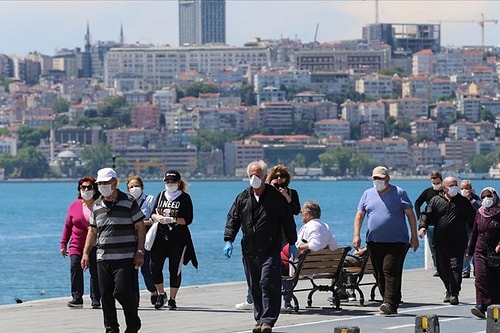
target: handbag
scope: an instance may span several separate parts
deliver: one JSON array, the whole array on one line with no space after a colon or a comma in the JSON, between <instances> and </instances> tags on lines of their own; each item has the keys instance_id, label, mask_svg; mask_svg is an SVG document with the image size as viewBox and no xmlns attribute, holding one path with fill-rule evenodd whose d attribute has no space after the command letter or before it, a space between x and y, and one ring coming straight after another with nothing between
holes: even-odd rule
<instances>
[{"instance_id":1,"label":"handbag","mask_svg":"<svg viewBox=\"0 0 500 333\"><path fill-rule=\"evenodd\" d=\"M497 253L488 249L488 252L486 258L486 263L487 267L492 268L500 268L500 253Z\"/></svg>"},{"instance_id":2,"label":"handbag","mask_svg":"<svg viewBox=\"0 0 500 333\"><path fill-rule=\"evenodd\" d=\"M158 227L158 223L153 223L153 224L146 234L145 241L145 250L150 251L152 247L156 237Z\"/></svg>"}]
</instances>

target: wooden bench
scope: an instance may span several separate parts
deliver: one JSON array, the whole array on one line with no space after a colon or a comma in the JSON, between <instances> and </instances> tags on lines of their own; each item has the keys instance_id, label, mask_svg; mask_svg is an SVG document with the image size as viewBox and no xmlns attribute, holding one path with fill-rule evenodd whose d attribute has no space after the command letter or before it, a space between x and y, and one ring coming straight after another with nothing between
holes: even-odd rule
<instances>
[{"instance_id":1,"label":"wooden bench","mask_svg":"<svg viewBox=\"0 0 500 333\"><path fill-rule=\"evenodd\" d=\"M370 295L370 301L375 301L375 292L377 285L375 277L375 273L373 267L369 254L368 253L360 257L349 255L345 258L350 258L350 261L358 261L358 264L354 266L350 266L344 265L343 270L342 277L343 289L351 289L359 294L359 299L360 305L364 305L365 300L363 290L359 287L368 285L371 286ZM367 281L363 277L372 275L374 280Z\"/></svg>"},{"instance_id":2,"label":"wooden bench","mask_svg":"<svg viewBox=\"0 0 500 333\"><path fill-rule=\"evenodd\" d=\"M338 289L341 282L340 278L342 273L344 260L351 248L350 246L340 247L334 250L324 249L312 252L308 250L303 253L297 262L288 261L294 267L294 273L290 276L282 276L283 284L282 295L288 295L294 303L293 309L297 313L299 309L299 303L295 294L296 292L309 291L307 299L307 306L312 307L312 298L315 292L320 291L331 292L334 301L335 309L340 309L340 301L338 293ZM299 280L310 280L311 287L297 288ZM329 282L320 283L321 280Z\"/></svg>"}]
</instances>

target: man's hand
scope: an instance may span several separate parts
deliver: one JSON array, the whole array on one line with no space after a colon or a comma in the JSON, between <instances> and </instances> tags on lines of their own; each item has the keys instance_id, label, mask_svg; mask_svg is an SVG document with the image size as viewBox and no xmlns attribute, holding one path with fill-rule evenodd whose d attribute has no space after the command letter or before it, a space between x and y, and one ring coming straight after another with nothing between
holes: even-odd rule
<instances>
[{"instance_id":1,"label":"man's hand","mask_svg":"<svg viewBox=\"0 0 500 333\"><path fill-rule=\"evenodd\" d=\"M290 258L294 259L297 258L297 254L298 250L295 244L290 244L289 246L289 250Z\"/></svg>"},{"instance_id":2,"label":"man's hand","mask_svg":"<svg viewBox=\"0 0 500 333\"><path fill-rule=\"evenodd\" d=\"M423 238L425 236L426 232L426 228L420 228L418 234L420 238Z\"/></svg>"},{"instance_id":3,"label":"man's hand","mask_svg":"<svg viewBox=\"0 0 500 333\"><path fill-rule=\"evenodd\" d=\"M85 253L82 255L81 264L82 269L86 270L87 269L90 267L89 258L88 254Z\"/></svg>"},{"instance_id":4,"label":"man's hand","mask_svg":"<svg viewBox=\"0 0 500 333\"><path fill-rule=\"evenodd\" d=\"M143 266L144 262L144 254L139 253L141 252L136 252L134 256L134 265L136 269L138 269Z\"/></svg>"}]
</instances>

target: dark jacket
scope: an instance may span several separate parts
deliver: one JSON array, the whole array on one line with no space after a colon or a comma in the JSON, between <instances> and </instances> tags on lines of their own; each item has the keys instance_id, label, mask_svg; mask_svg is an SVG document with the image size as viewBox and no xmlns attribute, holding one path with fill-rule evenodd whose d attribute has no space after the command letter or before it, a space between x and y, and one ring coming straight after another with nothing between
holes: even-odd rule
<instances>
[{"instance_id":1,"label":"dark jacket","mask_svg":"<svg viewBox=\"0 0 500 333\"><path fill-rule=\"evenodd\" d=\"M426 228L430 225L434 225L434 242L435 246L444 246L453 245L461 246L465 249L467 245L467 227L471 228L474 220L475 212L468 199L458 194L449 201L445 197L444 192L438 195L433 197L429 202L426 208L426 213L424 217L420 219L419 228Z\"/></svg>"},{"instance_id":2,"label":"dark jacket","mask_svg":"<svg viewBox=\"0 0 500 333\"><path fill-rule=\"evenodd\" d=\"M489 252L493 251L498 244L500 244L500 214L490 217L484 217L477 211L468 248L467 253L472 256L475 253L480 253L486 256Z\"/></svg>"},{"instance_id":3,"label":"dark jacket","mask_svg":"<svg viewBox=\"0 0 500 333\"><path fill-rule=\"evenodd\" d=\"M284 234L288 243L295 244L297 238L295 222L287 201L280 192L275 190L272 185L266 184L266 188L260 197L259 203L255 198L252 188L247 188L237 196L228 213L224 234L224 241L234 241L239 230L241 227L243 235L241 242L243 256L267 257L267 256L279 254L282 246L282 234Z\"/></svg>"},{"instance_id":4,"label":"dark jacket","mask_svg":"<svg viewBox=\"0 0 500 333\"><path fill-rule=\"evenodd\" d=\"M424 203L429 203L432 198L442 192L442 190L435 190L431 187L429 187L424 190L415 201L414 206L415 211L417 219L419 219L421 214L426 210L422 211L421 208Z\"/></svg>"}]
</instances>

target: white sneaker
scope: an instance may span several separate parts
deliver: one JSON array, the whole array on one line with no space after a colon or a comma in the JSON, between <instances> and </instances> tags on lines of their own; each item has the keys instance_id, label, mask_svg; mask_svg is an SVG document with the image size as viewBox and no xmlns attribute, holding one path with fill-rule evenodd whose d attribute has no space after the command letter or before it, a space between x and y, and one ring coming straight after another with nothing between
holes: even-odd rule
<instances>
[{"instance_id":1,"label":"white sneaker","mask_svg":"<svg viewBox=\"0 0 500 333\"><path fill-rule=\"evenodd\" d=\"M246 300L243 302L235 305L235 308L239 310L253 310L253 305L252 303L248 303Z\"/></svg>"}]
</instances>

